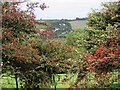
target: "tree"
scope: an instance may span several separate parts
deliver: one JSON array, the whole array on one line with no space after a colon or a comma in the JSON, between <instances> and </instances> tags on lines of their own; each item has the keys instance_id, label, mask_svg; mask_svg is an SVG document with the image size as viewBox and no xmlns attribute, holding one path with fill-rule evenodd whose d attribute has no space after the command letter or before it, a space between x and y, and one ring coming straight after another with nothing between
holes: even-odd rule
<instances>
[{"instance_id":1,"label":"tree","mask_svg":"<svg viewBox=\"0 0 120 90\"><path fill-rule=\"evenodd\" d=\"M29 72L32 71L33 69L32 68L36 67L35 62L35 60L40 58L40 57L37 52L37 49L33 48L33 46L36 46L36 43L32 41L33 37L35 39L37 43L40 43L41 41L35 30L37 30L37 29L34 24L35 24L34 18L35 18L34 14L31 12L26 12L22 11L17 7L19 3L12 3L4 2L2 8L2 32L3 30L2 37L2 45L3 53L2 51L3 67L3 72L7 70L8 68L16 77L20 77L22 79L25 77L25 71L28 71L28 73L26 75L30 74ZM26 78L24 79L26 82L24 83L29 83L30 81L26 81L30 78ZM33 75L34 71L32 73ZM29 84L28 88L30 86Z\"/></svg>"},{"instance_id":2,"label":"tree","mask_svg":"<svg viewBox=\"0 0 120 90\"><path fill-rule=\"evenodd\" d=\"M75 82L75 83L70 86L72 87L76 87L76 88L80 87L91 88L111 88L111 85L115 82L119 83L117 79L118 77L113 78L115 73L114 71L116 71L119 69L120 65L120 44L120 31L119 24L120 26L119 19L120 10L119 6L120 2L119 1L117 2L112 2L104 4L103 3L104 7L100 12L95 12L95 11L90 14L88 18L88 27L89 38L87 38L89 46L88 51L87 53L83 54L82 55L83 58L79 61L81 62L79 63L82 68L80 68L80 73L79 71L78 77ZM89 80L90 79L86 76L90 74L88 73L92 73L93 77L93 79L96 83L95 82L92 86L88 86L90 85L88 82ZM92 48L93 50L90 49ZM120 87L115 87L118 88Z\"/></svg>"}]
</instances>

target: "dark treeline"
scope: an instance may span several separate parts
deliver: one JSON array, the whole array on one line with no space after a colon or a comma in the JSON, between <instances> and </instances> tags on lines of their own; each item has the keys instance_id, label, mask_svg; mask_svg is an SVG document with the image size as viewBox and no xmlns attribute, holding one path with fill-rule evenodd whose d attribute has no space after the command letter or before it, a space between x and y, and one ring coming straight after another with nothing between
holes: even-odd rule
<instances>
[{"instance_id":1,"label":"dark treeline","mask_svg":"<svg viewBox=\"0 0 120 90\"><path fill-rule=\"evenodd\" d=\"M77 17L74 19L41 19L36 21L58 21L62 20L63 21L70 21L83 20L87 20L89 18L87 17L81 18Z\"/></svg>"}]
</instances>

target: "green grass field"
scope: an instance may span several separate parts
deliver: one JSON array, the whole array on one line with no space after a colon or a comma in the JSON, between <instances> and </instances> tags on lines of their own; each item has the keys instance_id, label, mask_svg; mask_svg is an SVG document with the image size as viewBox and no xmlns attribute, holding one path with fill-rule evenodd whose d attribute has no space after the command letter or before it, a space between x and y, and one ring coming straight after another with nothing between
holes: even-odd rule
<instances>
[{"instance_id":1,"label":"green grass field","mask_svg":"<svg viewBox=\"0 0 120 90\"><path fill-rule=\"evenodd\" d=\"M56 88L58 90L61 88L66 88L70 85L68 84L73 84L75 81L77 77L77 74L56 74L55 77ZM1 85L0 83L1 86L0 87L3 88L16 88L16 85L14 76L10 77L11 76L5 76L1 78ZM93 76L93 75L89 73L88 75L87 73L87 76L89 79L87 83L89 83L86 85L90 85L90 86L97 83L97 82L94 81ZM116 81L112 83L114 84L111 85L112 88L119 88L120 90L120 82L118 79L116 83ZM113 77L114 78L118 76L118 73L114 73L114 74L110 79L110 81ZM68 79L66 82L62 82L63 79L66 79L64 78ZM18 85L20 89L20 82L18 78ZM50 87L54 89L55 87L55 85Z\"/></svg>"},{"instance_id":2,"label":"green grass field","mask_svg":"<svg viewBox=\"0 0 120 90\"><path fill-rule=\"evenodd\" d=\"M73 30L80 29L84 29L87 25L86 26L87 20L75 20L77 21L72 21L68 22L71 24Z\"/></svg>"},{"instance_id":3,"label":"green grass field","mask_svg":"<svg viewBox=\"0 0 120 90\"><path fill-rule=\"evenodd\" d=\"M55 78L56 88L67 88L70 83L74 81L75 81L75 80L77 76L78 75L72 75L62 74L58 74L54 76L56 77ZM0 87L3 88L16 88L16 85L14 76L10 77L11 76L3 76L1 79L1 85L0 83L1 86ZM60 81L64 79L65 78L69 78L67 79L71 78L71 79L64 83L63 83ZM20 89L20 82L18 77L18 85ZM51 88L54 88L54 86L51 86Z\"/></svg>"}]
</instances>

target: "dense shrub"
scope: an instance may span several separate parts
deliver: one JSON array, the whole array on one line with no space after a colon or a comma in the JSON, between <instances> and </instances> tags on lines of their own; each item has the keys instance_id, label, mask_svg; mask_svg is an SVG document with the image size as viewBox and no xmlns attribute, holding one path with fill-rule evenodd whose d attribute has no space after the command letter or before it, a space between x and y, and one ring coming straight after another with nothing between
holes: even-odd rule
<instances>
[{"instance_id":1,"label":"dense shrub","mask_svg":"<svg viewBox=\"0 0 120 90\"><path fill-rule=\"evenodd\" d=\"M91 88L110 88L113 83L116 82L118 87L119 83L117 79L119 79L118 73L119 74L118 70L120 67L120 45L120 31L119 24L120 26L119 19L120 9L119 6L119 1L117 2L112 2L104 4L104 8L99 12L97 12L95 11L90 14L88 18L88 33L87 44L89 45L88 52L84 54L82 54L82 60L81 58L78 66L80 66L81 67L79 73L78 72L78 77L75 82L75 83L70 86L69 89L73 87L80 88L78 87ZM90 76L90 74L92 75L94 76ZM116 88L118 88L117 86ZM90 80L91 79L93 80Z\"/></svg>"}]
</instances>

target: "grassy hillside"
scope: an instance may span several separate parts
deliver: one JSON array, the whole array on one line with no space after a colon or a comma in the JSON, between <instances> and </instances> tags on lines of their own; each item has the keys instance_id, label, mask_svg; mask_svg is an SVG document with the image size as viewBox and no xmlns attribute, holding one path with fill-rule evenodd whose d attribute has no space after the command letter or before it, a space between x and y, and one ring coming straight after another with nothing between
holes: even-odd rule
<instances>
[{"instance_id":1,"label":"grassy hillside","mask_svg":"<svg viewBox=\"0 0 120 90\"><path fill-rule=\"evenodd\" d=\"M83 29L88 25L86 25L87 21L88 20L76 20L72 21L69 21L69 22L71 25L73 30L80 29L80 28Z\"/></svg>"},{"instance_id":2,"label":"grassy hillside","mask_svg":"<svg viewBox=\"0 0 120 90\"><path fill-rule=\"evenodd\" d=\"M80 20L65 20L61 23L65 22L70 23L73 30L80 29L80 28L83 29L87 26L86 23L87 23L87 19L82 19ZM61 20L56 20L52 19L54 20L42 20L42 21L52 24L58 23L59 21L59 24ZM59 26L59 25L58 24L58 26ZM44 28L44 27L43 26L43 28Z\"/></svg>"}]
</instances>

